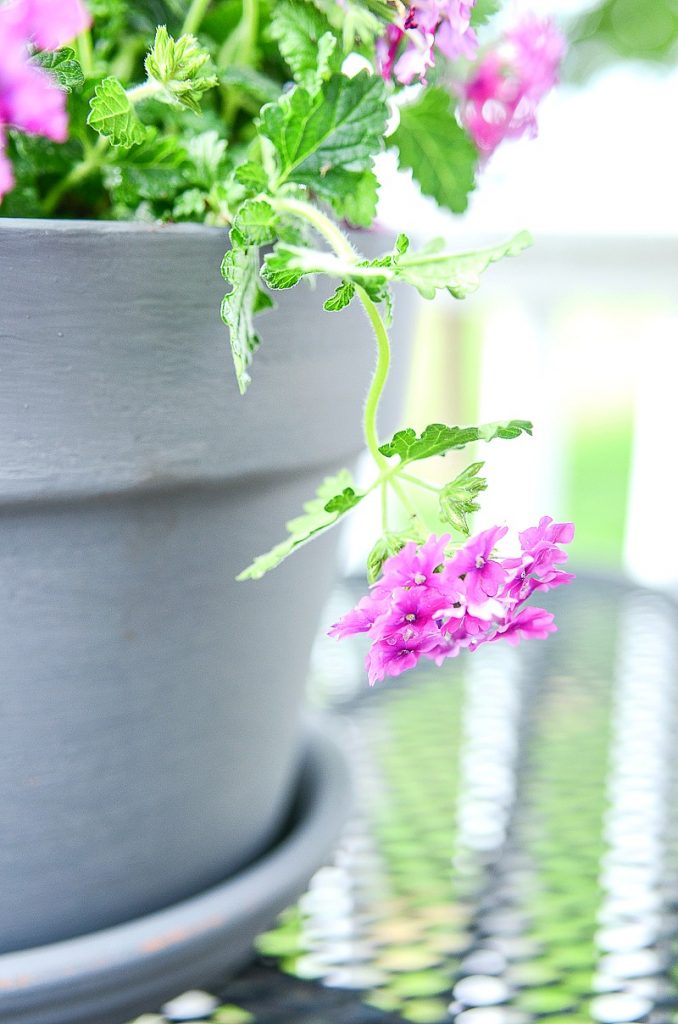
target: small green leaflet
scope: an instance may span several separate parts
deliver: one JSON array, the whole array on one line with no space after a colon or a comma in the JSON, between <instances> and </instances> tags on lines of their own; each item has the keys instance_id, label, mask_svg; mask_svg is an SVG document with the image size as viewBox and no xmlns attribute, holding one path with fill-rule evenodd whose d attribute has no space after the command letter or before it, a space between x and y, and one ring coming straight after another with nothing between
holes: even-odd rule
<instances>
[{"instance_id":1,"label":"small green leaflet","mask_svg":"<svg viewBox=\"0 0 678 1024\"><path fill-rule=\"evenodd\" d=\"M87 124L99 133L109 139L112 145L127 149L142 143L154 134L153 130L143 125L137 116L121 83L115 77L107 77L96 85L94 96L91 101Z\"/></svg>"},{"instance_id":2,"label":"small green leaflet","mask_svg":"<svg viewBox=\"0 0 678 1024\"><path fill-rule=\"evenodd\" d=\"M293 267L290 255L295 249L279 244L272 251L264 256L264 263L261 273L262 278L270 288L277 290L284 290L294 286L300 281L306 272ZM306 250L298 250L302 253Z\"/></svg>"},{"instance_id":3,"label":"small green leaflet","mask_svg":"<svg viewBox=\"0 0 678 1024\"><path fill-rule=\"evenodd\" d=\"M418 536L407 532L399 533L392 533L388 532L378 539L369 553L367 560L367 576L368 584L372 585L378 578L381 573L384 562L390 557L398 553L409 540L420 540Z\"/></svg>"},{"instance_id":4,"label":"small green leaflet","mask_svg":"<svg viewBox=\"0 0 678 1024\"><path fill-rule=\"evenodd\" d=\"M207 74L206 70L210 63L209 51L200 46L196 38L190 34L182 35L177 41L169 35L165 26L161 25L157 29L153 47L146 57L145 66L148 78L164 87L155 95L166 102L185 106L196 113L200 113L200 100L203 94L219 82L215 74Z\"/></svg>"},{"instance_id":5,"label":"small green leaflet","mask_svg":"<svg viewBox=\"0 0 678 1024\"><path fill-rule=\"evenodd\" d=\"M481 440L488 442L496 438L513 439L523 433L532 434L532 425L529 421L513 420L504 422L496 422L478 426L463 427L446 425L437 423L428 425L419 437L412 427L398 431L390 441L379 448L380 453L389 458L398 455L401 460L401 465L414 461L445 454L449 450L462 448L471 443Z\"/></svg>"},{"instance_id":6,"label":"small green leaflet","mask_svg":"<svg viewBox=\"0 0 678 1024\"><path fill-rule=\"evenodd\" d=\"M65 91L70 93L74 89L79 89L84 83L84 75L80 64L76 58L75 51L68 46L54 51L42 51L35 54L32 58L32 62L51 72L60 87Z\"/></svg>"},{"instance_id":7,"label":"small green leaflet","mask_svg":"<svg viewBox=\"0 0 678 1024\"><path fill-rule=\"evenodd\" d=\"M475 188L475 176L478 152L468 135L455 119L450 94L446 89L430 87L423 91L415 102L400 108L400 125L389 139L399 150L399 168L411 170L423 193L434 198L440 205L460 214L467 209L469 193Z\"/></svg>"},{"instance_id":8,"label":"small green leaflet","mask_svg":"<svg viewBox=\"0 0 678 1024\"><path fill-rule=\"evenodd\" d=\"M326 300L323 307L327 311L339 311L347 306L351 301L355 293L355 285L349 281L344 281L337 288L333 296Z\"/></svg>"},{"instance_id":9,"label":"small green leaflet","mask_svg":"<svg viewBox=\"0 0 678 1024\"><path fill-rule=\"evenodd\" d=\"M476 0L471 12L471 19L470 23L472 27L477 27L483 25L499 11L501 7L501 0Z\"/></svg>"},{"instance_id":10,"label":"small green leaflet","mask_svg":"<svg viewBox=\"0 0 678 1024\"><path fill-rule=\"evenodd\" d=\"M295 80L313 92L330 72L340 70L341 58L336 37L331 30L329 23L320 11L304 0L284 0L275 4L271 13L270 34L277 42L281 54L293 73Z\"/></svg>"},{"instance_id":11,"label":"small green leaflet","mask_svg":"<svg viewBox=\"0 0 678 1024\"><path fill-rule=\"evenodd\" d=\"M319 179L314 187L317 194L322 198L327 198L332 205L337 216L357 227L370 227L376 215L379 183L372 169L361 172L343 171L344 180L340 182L339 171L335 170L328 183L329 189L326 191L324 178Z\"/></svg>"},{"instance_id":12,"label":"small green leaflet","mask_svg":"<svg viewBox=\"0 0 678 1024\"><path fill-rule=\"evenodd\" d=\"M477 476L484 462L477 462L468 466L453 480L441 489L439 496L439 507L441 519L447 522L455 529L467 536L471 533L466 515L479 510L480 506L475 500L479 493L487 488L487 479Z\"/></svg>"},{"instance_id":13,"label":"small green leaflet","mask_svg":"<svg viewBox=\"0 0 678 1024\"><path fill-rule=\"evenodd\" d=\"M219 79L222 84L235 86L260 106L265 103L272 102L276 100L280 93L280 87L277 82L258 71L250 67L232 64L228 67L219 70Z\"/></svg>"},{"instance_id":14,"label":"small green leaflet","mask_svg":"<svg viewBox=\"0 0 678 1024\"><path fill-rule=\"evenodd\" d=\"M352 487L346 487L341 493L330 499L324 507L326 512L343 514L359 503L364 495L357 494Z\"/></svg>"},{"instance_id":15,"label":"small green leaflet","mask_svg":"<svg viewBox=\"0 0 678 1024\"><path fill-rule=\"evenodd\" d=\"M384 83L377 77L363 72L351 79L336 74L322 85L321 90L312 94L299 85L282 95L277 103L265 106L261 112L260 131L272 144L277 154L279 165L277 187L288 181L300 183L322 192L323 198L341 207L356 183L355 175L346 172L363 172L371 169L374 155L380 151L387 114Z\"/></svg>"},{"instance_id":16,"label":"small green leaflet","mask_svg":"<svg viewBox=\"0 0 678 1024\"><path fill-rule=\"evenodd\" d=\"M194 184L206 188L223 181L227 146L227 141L219 136L216 130L212 129L196 135L189 139L186 146L187 153L194 169Z\"/></svg>"},{"instance_id":17,"label":"small green leaflet","mask_svg":"<svg viewBox=\"0 0 678 1024\"><path fill-rule=\"evenodd\" d=\"M235 220L235 226L250 243L261 245L272 242L276 236L277 214L271 205L265 199L251 199L245 201L240 208Z\"/></svg>"},{"instance_id":18,"label":"small green leaflet","mask_svg":"<svg viewBox=\"0 0 678 1024\"><path fill-rule=\"evenodd\" d=\"M263 167L253 161L246 161L235 169L234 176L236 181L247 189L250 193L257 193L268 190L269 184L267 176Z\"/></svg>"},{"instance_id":19,"label":"small green leaflet","mask_svg":"<svg viewBox=\"0 0 678 1024\"><path fill-rule=\"evenodd\" d=\"M327 477L317 489L316 496L304 505L304 514L290 521L286 525L289 536L265 554L255 558L252 564L245 569L237 576L237 580L259 579L267 572L276 567L296 549L306 543L319 533L333 526L343 515L357 504L363 496L355 492L351 475L348 470L344 469L334 476Z\"/></svg>"},{"instance_id":20,"label":"small green leaflet","mask_svg":"<svg viewBox=\"0 0 678 1024\"><path fill-rule=\"evenodd\" d=\"M248 371L255 350L259 347L260 339L254 328L253 317L256 313L272 308L272 299L259 287L259 251L256 245L249 244L235 226L230 232L231 248L225 255L221 267L222 276L232 287L232 291L223 298L221 309L222 319L229 329L232 354L240 393L244 394L251 380Z\"/></svg>"},{"instance_id":21,"label":"small green leaflet","mask_svg":"<svg viewBox=\"0 0 678 1024\"><path fill-rule=\"evenodd\" d=\"M507 242L479 251L462 254L451 254L445 251L444 239L434 240L419 251L403 254L399 260L393 276L414 286L425 299L432 299L437 289L447 289L455 298L462 299L477 289L480 284L480 277L490 264L508 256L515 256L533 243L529 232L522 231Z\"/></svg>"}]
</instances>

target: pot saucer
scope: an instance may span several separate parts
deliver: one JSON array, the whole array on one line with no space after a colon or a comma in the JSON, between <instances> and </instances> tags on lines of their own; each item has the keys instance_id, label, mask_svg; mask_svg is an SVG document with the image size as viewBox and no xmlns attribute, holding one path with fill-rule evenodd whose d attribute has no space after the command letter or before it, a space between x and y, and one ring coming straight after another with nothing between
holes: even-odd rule
<instances>
[{"instance_id":1,"label":"pot saucer","mask_svg":"<svg viewBox=\"0 0 678 1024\"><path fill-rule=\"evenodd\" d=\"M274 917L302 893L310 877L330 853L349 810L350 782L345 756L329 725L315 721L307 727L303 762L289 826L280 840L256 861L213 888L163 910L114 927L45 946L0 955L0 1020L5 1024L118 1024L153 1008L182 991L225 977L248 959L254 937L271 923Z\"/></svg>"}]
</instances>

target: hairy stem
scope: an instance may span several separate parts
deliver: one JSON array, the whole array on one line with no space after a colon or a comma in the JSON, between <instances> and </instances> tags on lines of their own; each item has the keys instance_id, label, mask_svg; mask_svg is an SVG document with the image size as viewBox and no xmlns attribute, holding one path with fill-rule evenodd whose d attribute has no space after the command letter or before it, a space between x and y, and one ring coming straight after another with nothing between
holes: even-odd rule
<instances>
[{"instance_id":1,"label":"hairy stem","mask_svg":"<svg viewBox=\"0 0 678 1024\"><path fill-rule=\"evenodd\" d=\"M378 468L382 471L388 464L387 459L380 453L377 429L377 415L379 403L388 375L390 366L390 344L387 332L377 307L364 289L357 285L356 293L370 321L377 344L377 362L364 407L363 428L367 446ZM302 201L291 199L275 199L272 204L279 210L290 213L303 219L312 226L329 244L338 256L350 263L356 263L359 257L350 243L336 225L318 209Z\"/></svg>"},{"instance_id":2,"label":"hairy stem","mask_svg":"<svg viewBox=\"0 0 678 1024\"><path fill-rule=\"evenodd\" d=\"M198 31L211 0L192 0L183 23L180 34L194 34Z\"/></svg>"},{"instance_id":3,"label":"hairy stem","mask_svg":"<svg viewBox=\"0 0 678 1024\"><path fill-rule=\"evenodd\" d=\"M92 78L94 75L94 58L91 33L88 29L78 35L75 42L76 54L85 78Z\"/></svg>"},{"instance_id":4,"label":"hairy stem","mask_svg":"<svg viewBox=\"0 0 678 1024\"><path fill-rule=\"evenodd\" d=\"M160 82L150 78L145 82L126 90L127 97L134 106L139 102L165 91L165 86Z\"/></svg>"},{"instance_id":5,"label":"hairy stem","mask_svg":"<svg viewBox=\"0 0 678 1024\"><path fill-rule=\"evenodd\" d=\"M401 479L419 487L438 494L440 493L440 487L418 477L405 473L399 473L400 479Z\"/></svg>"},{"instance_id":6,"label":"hairy stem","mask_svg":"<svg viewBox=\"0 0 678 1024\"><path fill-rule=\"evenodd\" d=\"M108 146L108 140L102 135L95 146L91 148L89 152L81 162L75 165L67 175L55 184L53 188L47 193L42 205L43 212L48 216L52 214L65 194L95 171L99 169L103 162L102 158Z\"/></svg>"},{"instance_id":7,"label":"hairy stem","mask_svg":"<svg viewBox=\"0 0 678 1024\"><path fill-rule=\"evenodd\" d=\"M253 66L259 27L259 0L242 0L242 12L241 19L236 28L225 40L217 56L217 66L225 68L233 63L242 66ZM222 85L221 90L223 98L223 116L226 124L231 127L242 104L242 95L238 89L231 85Z\"/></svg>"}]
</instances>

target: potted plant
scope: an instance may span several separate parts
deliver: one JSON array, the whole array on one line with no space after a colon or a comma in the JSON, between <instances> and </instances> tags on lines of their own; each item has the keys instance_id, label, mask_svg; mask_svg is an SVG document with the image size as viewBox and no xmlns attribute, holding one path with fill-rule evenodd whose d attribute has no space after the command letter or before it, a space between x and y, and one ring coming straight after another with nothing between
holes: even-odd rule
<instances>
[{"instance_id":1,"label":"potted plant","mask_svg":"<svg viewBox=\"0 0 678 1024\"><path fill-rule=\"evenodd\" d=\"M6 1021L114 1021L242 957L256 928L293 896L323 853L343 812L342 770L332 743L302 729L302 694L307 653L333 563L327 541L312 545L373 491L382 493L383 523L367 564L371 593L332 633L370 633L369 682L401 673L423 656L440 660L487 641L546 635L554 628L548 612L522 606L529 594L569 580L560 567L572 527L546 519L523 535L514 558L494 553L504 527L471 538L467 517L486 483L476 461L440 489L440 516L433 525L417 505L412 464L469 444L531 431L525 420L465 427L440 424L379 436L376 415L390 368L391 287L404 285L430 299L441 288L463 299L490 264L528 245L526 233L480 252L454 254L437 241L416 250L402 234L388 244L378 235L347 236L341 224L366 229L374 221L378 186L373 158L392 145L426 192L454 211L464 210L479 165L501 139L533 128L535 104L554 82L563 44L554 27L531 18L480 52L478 37L495 6L491 2L368 0L194 0L189 4L91 0L4 0L0 5L0 296L3 576L1 611L4 735L0 768L0 1009ZM364 439L375 465L374 480L359 491L348 470ZM246 399L259 339L254 317L272 307L277 302ZM320 298L290 290L307 277L333 282ZM406 525L389 523L388 492L403 505ZM377 363L363 403L371 362L368 326L377 341ZM225 368L229 336L236 378Z\"/></svg>"}]
</instances>

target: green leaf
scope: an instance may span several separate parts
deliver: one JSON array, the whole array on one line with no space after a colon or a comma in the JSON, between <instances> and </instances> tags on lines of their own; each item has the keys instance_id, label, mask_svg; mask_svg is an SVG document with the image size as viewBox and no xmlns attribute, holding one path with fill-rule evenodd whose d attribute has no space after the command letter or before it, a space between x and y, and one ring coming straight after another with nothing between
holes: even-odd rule
<instances>
[{"instance_id":1,"label":"green leaf","mask_svg":"<svg viewBox=\"0 0 678 1024\"><path fill-rule=\"evenodd\" d=\"M229 329L232 354L240 393L244 394L251 380L248 370L254 353L260 344L260 339L254 327L253 318L256 313L272 307L271 298L259 287L259 251L257 246L249 244L235 226L230 232L231 248L226 253L222 262L221 271L224 278L233 288L222 300L221 313L222 319Z\"/></svg>"},{"instance_id":2,"label":"green leaf","mask_svg":"<svg viewBox=\"0 0 678 1024\"><path fill-rule=\"evenodd\" d=\"M289 536L265 554L255 558L252 564L245 569L237 576L237 580L258 579L278 565L295 550L306 543L318 534L333 526L342 516L359 502L363 496L354 491L351 474L343 468L337 475L326 478L316 491L316 496L304 505L304 513L286 524Z\"/></svg>"},{"instance_id":3,"label":"green leaf","mask_svg":"<svg viewBox=\"0 0 678 1024\"><path fill-rule=\"evenodd\" d=\"M284 290L294 286L301 280L305 272L294 268L291 264L290 254L292 250L279 244L271 253L267 253L264 257L264 265L261 272L261 276L268 286L276 290Z\"/></svg>"},{"instance_id":4,"label":"green leaf","mask_svg":"<svg viewBox=\"0 0 678 1024\"><path fill-rule=\"evenodd\" d=\"M351 301L355 293L355 285L349 281L344 281L337 288L333 296L325 301L323 308L328 311L338 311L346 307Z\"/></svg>"},{"instance_id":5,"label":"green leaf","mask_svg":"<svg viewBox=\"0 0 678 1024\"><path fill-rule=\"evenodd\" d=\"M219 70L219 79L222 84L236 87L253 100L260 106L265 103L272 102L276 100L280 94L280 85L272 79L251 67L239 65L230 65L230 67Z\"/></svg>"},{"instance_id":6,"label":"green leaf","mask_svg":"<svg viewBox=\"0 0 678 1024\"><path fill-rule=\"evenodd\" d=\"M466 515L479 510L480 506L475 500L479 493L487 488L487 479L477 476L484 463L479 462L472 464L465 469L453 480L442 488L439 495L439 506L441 519L447 522L455 529L467 536L471 533Z\"/></svg>"},{"instance_id":7,"label":"green leaf","mask_svg":"<svg viewBox=\"0 0 678 1024\"><path fill-rule=\"evenodd\" d=\"M200 46L197 39L191 34L183 35L176 40L169 35L165 26L157 26L153 47L145 58L145 67L149 81L157 82L163 88L154 94L156 98L172 103L184 106L199 114L200 100L204 93L219 83L216 75L206 73L211 59L208 50Z\"/></svg>"},{"instance_id":8,"label":"green leaf","mask_svg":"<svg viewBox=\"0 0 678 1024\"><path fill-rule=\"evenodd\" d=\"M236 168L234 175L237 182L253 193L257 193L268 190L269 186L268 178L263 167L253 161L247 161Z\"/></svg>"},{"instance_id":9,"label":"green leaf","mask_svg":"<svg viewBox=\"0 0 678 1024\"><path fill-rule=\"evenodd\" d=\"M278 187L288 181L300 183L320 191L330 202L342 204L347 194L355 185L355 177L345 172L363 172L371 169L373 157L381 148L387 113L384 84L381 79L363 72L351 79L336 74L313 95L299 85L281 97L277 103L265 106L261 113L260 131L272 144L278 156L279 168Z\"/></svg>"},{"instance_id":10,"label":"green leaf","mask_svg":"<svg viewBox=\"0 0 678 1024\"><path fill-rule=\"evenodd\" d=\"M213 129L191 136L186 145L188 156L195 170L195 183L207 188L223 180L226 159L227 141L219 136L218 132Z\"/></svg>"},{"instance_id":11,"label":"green leaf","mask_svg":"<svg viewBox=\"0 0 678 1024\"><path fill-rule=\"evenodd\" d=\"M469 193L474 190L478 151L463 128L455 120L450 94L445 89L430 87L422 91L417 101L400 109L400 124L389 141L397 146L399 153L399 165L401 169L410 169L422 192L455 213L461 213L467 210Z\"/></svg>"},{"instance_id":12,"label":"green leaf","mask_svg":"<svg viewBox=\"0 0 678 1024\"><path fill-rule=\"evenodd\" d=\"M326 186L324 178L316 184L315 190L321 198L327 198L332 204L337 215L356 227L370 227L376 215L378 192L378 181L372 169L362 172L343 171L345 178L339 187L338 171L331 176Z\"/></svg>"},{"instance_id":13,"label":"green leaf","mask_svg":"<svg viewBox=\"0 0 678 1024\"><path fill-rule=\"evenodd\" d=\"M271 15L270 34L277 42L280 53L290 68L296 81L313 92L328 74L340 68L341 60L336 37L332 32L328 21L319 11L304 0L284 0L275 4Z\"/></svg>"},{"instance_id":14,"label":"green leaf","mask_svg":"<svg viewBox=\"0 0 678 1024\"><path fill-rule=\"evenodd\" d=\"M59 86L65 91L69 93L74 89L79 89L85 83L84 75L80 64L76 58L75 51L68 46L54 51L44 51L36 53L32 58L32 62L49 71L55 78Z\"/></svg>"},{"instance_id":15,"label":"green leaf","mask_svg":"<svg viewBox=\"0 0 678 1024\"><path fill-rule=\"evenodd\" d=\"M404 281L414 286L424 298L433 299L436 289L446 289L456 298L462 299L479 287L481 274L490 264L508 256L516 255L532 244L532 239L528 232L522 231L507 242L479 251L462 254L451 254L445 251L444 240L436 239L417 252L407 252L400 257L394 272L395 279Z\"/></svg>"},{"instance_id":16,"label":"green leaf","mask_svg":"<svg viewBox=\"0 0 678 1024\"><path fill-rule=\"evenodd\" d=\"M470 23L473 28L478 27L484 24L497 13L501 8L501 0L476 0L471 12L471 18Z\"/></svg>"},{"instance_id":17,"label":"green leaf","mask_svg":"<svg viewBox=\"0 0 678 1024\"><path fill-rule=\"evenodd\" d=\"M153 135L153 131L139 120L121 83L115 77L107 77L96 85L94 96L91 101L87 124L101 135L107 137L113 146L128 149L145 141Z\"/></svg>"},{"instance_id":18,"label":"green leaf","mask_svg":"<svg viewBox=\"0 0 678 1024\"><path fill-rule=\"evenodd\" d=\"M328 501L324 507L326 512L343 514L359 503L364 495L357 494L352 487L346 487L340 494L336 495Z\"/></svg>"},{"instance_id":19,"label":"green leaf","mask_svg":"<svg viewBox=\"0 0 678 1024\"><path fill-rule=\"evenodd\" d=\"M513 420L504 422L495 422L479 426L459 427L437 423L428 425L419 437L412 427L398 431L390 441L379 448L380 453L389 458L398 455L402 465L410 462L444 454L449 450L462 448L471 443L481 440L488 442L496 438L513 439L523 433L532 434L532 425L529 421Z\"/></svg>"},{"instance_id":20,"label":"green leaf","mask_svg":"<svg viewBox=\"0 0 678 1024\"><path fill-rule=\"evenodd\" d=\"M235 226L247 238L248 242L260 245L272 242L276 236L276 228L278 216L273 208L266 200L251 199L243 203L239 210L235 220Z\"/></svg>"}]
</instances>

